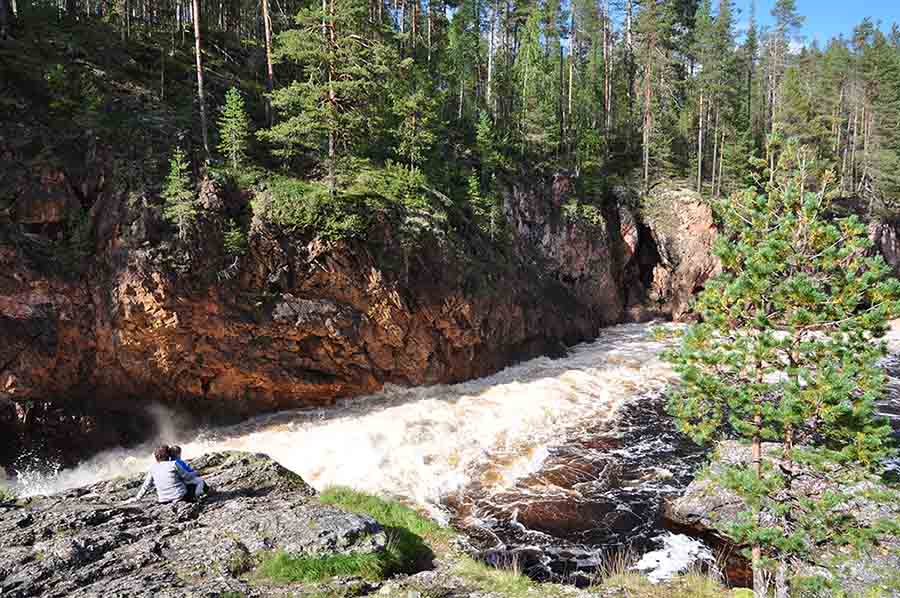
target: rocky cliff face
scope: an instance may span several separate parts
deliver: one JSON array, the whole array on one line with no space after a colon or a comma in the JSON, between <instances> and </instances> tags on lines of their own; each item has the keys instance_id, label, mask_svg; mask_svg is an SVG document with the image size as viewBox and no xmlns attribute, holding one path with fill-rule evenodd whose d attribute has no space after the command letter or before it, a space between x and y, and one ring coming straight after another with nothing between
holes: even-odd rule
<instances>
[{"instance_id":1,"label":"rocky cliff face","mask_svg":"<svg viewBox=\"0 0 900 598\"><path fill-rule=\"evenodd\" d=\"M715 269L703 253L712 237L712 218L695 197L673 211L676 220L642 222L628 203L612 198L602 210L602 220L589 225L565 216L561 207L574 196L572 182L565 177L509 186L504 212L514 234L509 264L494 267L474 249L463 259L454 248L425 245L410 256L387 222L373 228L367 241L328 242L283 230L256 217L249 223L248 252L238 259L224 255L223 234L225 219L243 209L245 198L205 182L201 192L202 211L197 228L186 242L173 242L151 200L129 200L121 194L65 184L49 175L22 190L0 231L0 333L7 341L0 349L0 421L17 428L17 434L8 435L0 460L8 462L27 440L92 432L97 445L116 444L148 428L151 418L139 407L150 401L168 402L205 415L242 415L287 407L331 403L335 398L374 392L387 383L414 385L454 382L485 375L512 362L541 354L563 352L565 346L594 337L599 327L631 318L662 314L683 315L688 296ZM82 265L60 261L59 216L69 203L91 194L92 258ZM124 411L138 414L114 430L99 425L106 413Z\"/></svg>"}]
</instances>

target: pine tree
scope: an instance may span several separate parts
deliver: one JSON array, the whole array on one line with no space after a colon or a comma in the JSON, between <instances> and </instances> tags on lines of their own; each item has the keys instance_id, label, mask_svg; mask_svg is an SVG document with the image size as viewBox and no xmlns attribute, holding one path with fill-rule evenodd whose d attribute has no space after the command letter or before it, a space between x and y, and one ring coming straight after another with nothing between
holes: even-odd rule
<instances>
[{"instance_id":1,"label":"pine tree","mask_svg":"<svg viewBox=\"0 0 900 598\"><path fill-rule=\"evenodd\" d=\"M391 69L398 61L395 53L378 30L372 30L367 3L361 0L332 0L301 10L296 17L297 28L284 31L277 36L275 60L295 65L304 75L272 93L272 105L280 117L272 127L257 134L274 145L274 153L287 162L306 152L312 152L324 167L329 188L333 194L336 186L336 177L342 158L354 155L382 131Z\"/></svg>"},{"instance_id":2,"label":"pine tree","mask_svg":"<svg viewBox=\"0 0 900 598\"><path fill-rule=\"evenodd\" d=\"M643 191L649 191L651 166L665 167L671 164L671 134L674 130L673 106L667 101L672 92L673 76L673 60L671 52L671 44L674 21L671 4L662 0L649 0L643 4L636 23L635 31L641 45L637 57L640 67L641 108L642 115L643 179Z\"/></svg>"},{"instance_id":3,"label":"pine tree","mask_svg":"<svg viewBox=\"0 0 900 598\"><path fill-rule=\"evenodd\" d=\"M167 177L162 196L165 201L163 213L165 218L176 226L181 239L185 239L190 226L197 216L197 204L194 191L191 184L189 173L189 165L183 151L178 147L174 152L170 162L170 171Z\"/></svg>"},{"instance_id":4,"label":"pine tree","mask_svg":"<svg viewBox=\"0 0 900 598\"><path fill-rule=\"evenodd\" d=\"M864 196L868 197L873 204L894 216L900 209L900 50L890 44L887 38L880 31L875 33L871 51L871 64L867 78L870 83L870 91L874 117L870 135L873 154L871 171L872 183L870 188L864 189Z\"/></svg>"},{"instance_id":5,"label":"pine tree","mask_svg":"<svg viewBox=\"0 0 900 598\"><path fill-rule=\"evenodd\" d=\"M736 541L752 545L755 596L766 597L765 571L773 560L778 562L778 596L787 596L787 558L806 555L818 542L848 540L858 522L841 518L842 500L857 486L849 482L890 453L890 426L875 415L874 402L882 396L885 380L877 363L887 350L881 339L886 330L886 318L900 308L900 286L881 257L871 257L865 225L854 217L834 220L829 213L830 177L812 186L810 152L788 146L763 194L753 187L715 205L723 227L716 249L725 270L698 297L696 307L702 321L690 327L678 348L669 354L683 383L669 405L682 430L701 442L730 435L752 442L753 464L730 467L716 480L740 495L750 508L730 531ZM818 474L846 492L826 493L817 501L792 495L791 478L795 463L817 468ZM762 441L782 442L781 466L774 467L771 454L763 454Z\"/></svg>"},{"instance_id":6,"label":"pine tree","mask_svg":"<svg viewBox=\"0 0 900 598\"><path fill-rule=\"evenodd\" d=\"M237 169L245 157L248 145L250 122L244 107L244 99L236 88L232 87L226 94L224 106L218 122L220 135L219 151L229 160L232 169Z\"/></svg>"}]
</instances>

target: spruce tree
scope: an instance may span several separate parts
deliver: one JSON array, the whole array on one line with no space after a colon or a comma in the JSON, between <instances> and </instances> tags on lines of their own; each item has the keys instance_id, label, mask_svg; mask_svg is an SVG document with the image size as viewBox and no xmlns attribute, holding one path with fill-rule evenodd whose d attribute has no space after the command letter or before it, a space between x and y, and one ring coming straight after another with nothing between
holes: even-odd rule
<instances>
[{"instance_id":1,"label":"spruce tree","mask_svg":"<svg viewBox=\"0 0 900 598\"><path fill-rule=\"evenodd\" d=\"M233 169L237 169L245 157L248 146L248 141L250 124L249 119L245 110L243 98L238 90L233 87L226 94L224 106L218 122L220 133L220 142L218 148L227 159Z\"/></svg>"},{"instance_id":2,"label":"spruce tree","mask_svg":"<svg viewBox=\"0 0 900 598\"><path fill-rule=\"evenodd\" d=\"M382 31L373 28L369 16L369 4L362 0L332 0L324 4L302 9L295 19L297 28L284 31L277 36L275 61L290 63L302 75L286 86L275 90L271 96L272 106L279 117L273 127L259 132L261 138L273 144L274 154L288 161L305 153L312 153L325 168L327 181L332 194L335 189L337 171L343 158L353 155L382 130L385 111L384 98L389 97L387 87L392 69L397 61L396 54L386 42Z\"/></svg>"},{"instance_id":3,"label":"spruce tree","mask_svg":"<svg viewBox=\"0 0 900 598\"><path fill-rule=\"evenodd\" d=\"M197 213L197 205L194 191L191 185L188 162L184 153L180 148L176 148L170 161L170 171L167 177L162 196L165 201L163 212L165 219L176 225L180 239L186 238L189 227L196 217Z\"/></svg>"},{"instance_id":4,"label":"spruce tree","mask_svg":"<svg viewBox=\"0 0 900 598\"><path fill-rule=\"evenodd\" d=\"M885 355L886 318L897 312L900 287L881 257L872 257L865 225L855 217L834 219L829 212L831 176L813 186L810 175L815 169L808 151L789 146L780 157L778 171L761 177L769 182L762 193L755 186L714 205L723 226L716 250L725 271L708 284L695 303L701 321L687 329L680 345L668 355L682 381L669 406L681 429L700 443L731 436L751 442L753 463L727 467L717 481L743 498L749 508L729 531L736 541L751 546L756 597L765 598L767 573L777 563L778 596L787 596L789 558L806 556L822 542L849 543L865 535L843 508L849 494L890 452L890 427L875 415L875 401L882 396L885 380L877 362ZM791 482L798 464L812 468L832 485L817 500L792 493ZM762 451L764 440L782 444L778 455Z\"/></svg>"}]
</instances>

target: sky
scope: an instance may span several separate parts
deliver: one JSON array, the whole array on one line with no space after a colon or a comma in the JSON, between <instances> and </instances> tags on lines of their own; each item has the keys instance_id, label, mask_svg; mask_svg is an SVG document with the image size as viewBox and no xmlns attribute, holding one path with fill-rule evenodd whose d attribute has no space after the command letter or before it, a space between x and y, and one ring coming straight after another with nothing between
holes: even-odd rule
<instances>
[{"instance_id":1,"label":"sky","mask_svg":"<svg viewBox=\"0 0 900 598\"><path fill-rule=\"evenodd\" d=\"M796 0L798 13L806 18L802 33L808 43L815 39L822 45L830 39L843 33L847 38L858 23L865 17L871 17L874 22L882 21L881 28L888 32L893 22L900 22L900 0ZM770 11L776 0L757 0L757 14L760 25L769 25L772 21ZM738 21L741 27L745 29L749 14L750 0L736 0L735 4L742 10Z\"/></svg>"}]
</instances>

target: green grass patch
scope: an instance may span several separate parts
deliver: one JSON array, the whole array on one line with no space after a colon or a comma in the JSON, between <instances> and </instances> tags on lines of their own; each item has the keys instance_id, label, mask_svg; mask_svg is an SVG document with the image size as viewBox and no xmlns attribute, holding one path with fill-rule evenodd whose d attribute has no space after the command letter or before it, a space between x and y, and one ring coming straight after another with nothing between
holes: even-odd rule
<instances>
[{"instance_id":1,"label":"green grass patch","mask_svg":"<svg viewBox=\"0 0 900 598\"><path fill-rule=\"evenodd\" d=\"M257 571L258 576L282 583L323 581L337 576L357 576L372 580L381 580L400 573L411 574L431 567L434 556L433 546L444 547L453 536L452 532L402 504L342 487L333 487L322 492L318 497L319 502L357 513L369 515L378 521L386 531L387 541L385 550L377 553L360 553L317 555L291 555L282 551L272 553L263 559Z\"/></svg>"},{"instance_id":2,"label":"green grass patch","mask_svg":"<svg viewBox=\"0 0 900 598\"><path fill-rule=\"evenodd\" d=\"M16 502L17 498L16 494L11 490L5 487L0 486L0 503Z\"/></svg>"},{"instance_id":3,"label":"green grass patch","mask_svg":"<svg viewBox=\"0 0 900 598\"><path fill-rule=\"evenodd\" d=\"M391 573L413 573L431 568L435 552L441 553L446 551L454 535L451 530L442 526L411 508L400 503L360 492L344 487L334 487L324 490L318 497L320 502L338 507L348 511L371 516L385 528L388 538L388 553L393 564Z\"/></svg>"},{"instance_id":4,"label":"green grass patch","mask_svg":"<svg viewBox=\"0 0 900 598\"><path fill-rule=\"evenodd\" d=\"M411 508L400 503L353 490L349 488L337 486L326 489L318 496L318 500L324 504L332 505L355 513L366 514L374 518L385 528L402 528L424 538L438 539L453 536L452 531L442 526Z\"/></svg>"},{"instance_id":5,"label":"green grass patch","mask_svg":"<svg viewBox=\"0 0 900 598\"><path fill-rule=\"evenodd\" d=\"M264 559L257 571L260 575L273 581L284 583L301 582L318 582L338 576L357 576L374 580L384 579L388 573L388 564L383 556L375 553L316 555L295 557L283 551L279 551Z\"/></svg>"}]
</instances>

